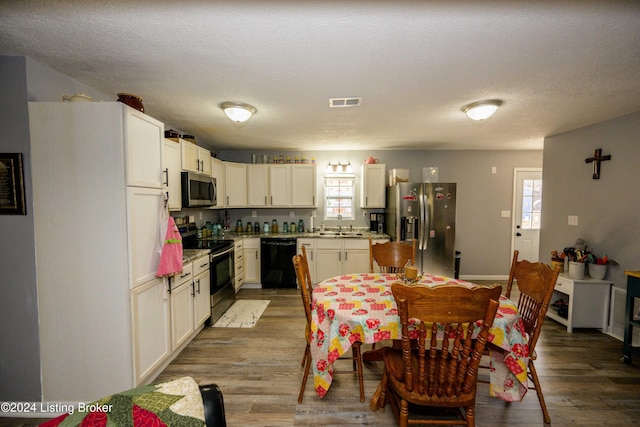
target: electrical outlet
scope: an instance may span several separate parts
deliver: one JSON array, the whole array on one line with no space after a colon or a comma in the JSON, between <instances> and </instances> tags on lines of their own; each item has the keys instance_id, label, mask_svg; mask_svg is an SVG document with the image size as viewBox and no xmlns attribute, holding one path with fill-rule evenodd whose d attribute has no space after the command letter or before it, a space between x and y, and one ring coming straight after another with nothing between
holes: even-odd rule
<instances>
[{"instance_id":1,"label":"electrical outlet","mask_svg":"<svg viewBox=\"0 0 640 427\"><path fill-rule=\"evenodd\" d=\"M367 214L367 211L365 210L361 211L363 212L363 216L365 216L366 218Z\"/></svg>"},{"instance_id":2,"label":"electrical outlet","mask_svg":"<svg viewBox=\"0 0 640 427\"><path fill-rule=\"evenodd\" d=\"M570 215L568 217L568 225L577 226L578 224L578 216Z\"/></svg>"},{"instance_id":3,"label":"electrical outlet","mask_svg":"<svg viewBox=\"0 0 640 427\"><path fill-rule=\"evenodd\" d=\"M491 171L492 174L496 174L497 172L497 168L496 166L492 166Z\"/></svg>"},{"instance_id":4,"label":"electrical outlet","mask_svg":"<svg viewBox=\"0 0 640 427\"><path fill-rule=\"evenodd\" d=\"M295 216L295 211L291 210L290 212L289 210L289 217L294 218Z\"/></svg>"},{"instance_id":5,"label":"electrical outlet","mask_svg":"<svg viewBox=\"0 0 640 427\"><path fill-rule=\"evenodd\" d=\"M252 209L251 214L252 218L256 218L257 216L257 211L253 210Z\"/></svg>"},{"instance_id":6,"label":"electrical outlet","mask_svg":"<svg viewBox=\"0 0 640 427\"><path fill-rule=\"evenodd\" d=\"M203 218L203 213L201 212L199 212L199 220L202 220Z\"/></svg>"}]
</instances>

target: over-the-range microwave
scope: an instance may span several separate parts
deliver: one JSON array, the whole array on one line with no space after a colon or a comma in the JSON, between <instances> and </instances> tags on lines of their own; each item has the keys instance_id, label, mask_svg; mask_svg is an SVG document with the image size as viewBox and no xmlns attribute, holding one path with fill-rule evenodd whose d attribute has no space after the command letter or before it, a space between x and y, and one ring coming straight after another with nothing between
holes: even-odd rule
<instances>
[{"instance_id":1,"label":"over-the-range microwave","mask_svg":"<svg viewBox=\"0 0 640 427\"><path fill-rule=\"evenodd\" d=\"M182 172L181 175L182 201L182 207L187 208L217 206L217 197L216 178L191 172Z\"/></svg>"}]
</instances>

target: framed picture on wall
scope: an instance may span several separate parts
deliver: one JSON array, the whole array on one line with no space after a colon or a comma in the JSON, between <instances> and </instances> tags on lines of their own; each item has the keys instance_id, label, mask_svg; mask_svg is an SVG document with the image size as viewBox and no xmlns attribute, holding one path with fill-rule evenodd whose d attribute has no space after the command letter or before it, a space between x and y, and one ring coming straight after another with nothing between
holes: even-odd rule
<instances>
[{"instance_id":1,"label":"framed picture on wall","mask_svg":"<svg viewBox=\"0 0 640 427\"><path fill-rule=\"evenodd\" d=\"M23 166L22 153L0 153L0 214L7 215L26 215L26 210L24 186Z\"/></svg>"}]
</instances>

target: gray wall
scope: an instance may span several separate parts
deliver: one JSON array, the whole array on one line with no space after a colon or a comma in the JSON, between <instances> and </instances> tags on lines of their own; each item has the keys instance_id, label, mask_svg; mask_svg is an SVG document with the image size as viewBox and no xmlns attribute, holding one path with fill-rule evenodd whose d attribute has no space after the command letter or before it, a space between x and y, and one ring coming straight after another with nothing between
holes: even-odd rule
<instances>
[{"instance_id":1,"label":"gray wall","mask_svg":"<svg viewBox=\"0 0 640 427\"><path fill-rule=\"evenodd\" d=\"M640 182L637 171L633 172L639 165L640 155L640 112L632 114L544 139L544 195L540 249L541 260L549 261L551 250L572 246L578 238L584 238L591 249L601 255L607 254L621 265L609 268L607 279L612 280L615 286L626 288L625 270L640 270L640 226L638 222L640 215ZM591 157L596 148L602 148L604 154L611 154L612 159L602 163L600 180L592 180L592 165L584 163L586 158ZM578 226L568 226L568 215L579 216Z\"/></svg>"},{"instance_id":2,"label":"gray wall","mask_svg":"<svg viewBox=\"0 0 640 427\"><path fill-rule=\"evenodd\" d=\"M323 222L328 226L338 225L337 221L323 221L321 217L324 207L322 185L322 174L329 161L350 161L356 172L356 186L360 184L360 164L371 155L387 165L387 170L394 168L410 169L410 181L422 181L422 167L439 167L439 182L457 182L457 222L456 247L462 254L460 273L462 277L482 279L500 278L508 275L511 258L511 218L501 218L501 210L512 210L513 184L513 172L515 167L542 167L542 151L536 151L372 151L351 151L305 152L308 157L317 159L320 190L316 226ZM264 209L258 211L258 218L251 218L248 210L230 211L232 225L239 218L245 221L278 219L279 223L289 220L287 211ZM224 150L219 153L220 159L249 163L252 153L272 155L282 154L293 158L301 153L264 151ZM368 226L367 217L357 214L355 221L341 221L342 225ZM296 212L296 218L301 217L307 222L311 211ZM492 166L496 166L496 174L492 173ZM355 200L359 207L359 193ZM217 221L217 213L212 216Z\"/></svg>"},{"instance_id":3,"label":"gray wall","mask_svg":"<svg viewBox=\"0 0 640 427\"><path fill-rule=\"evenodd\" d=\"M3 325L0 330L0 401L40 401L40 377L38 321L35 264L35 252L31 180L29 131L27 101L26 61L24 57L0 57L0 79L2 86L0 93L0 144L2 153L22 153L23 161L27 215L0 215L0 250L3 254L0 258L0 311Z\"/></svg>"},{"instance_id":4,"label":"gray wall","mask_svg":"<svg viewBox=\"0 0 640 427\"><path fill-rule=\"evenodd\" d=\"M0 330L0 401L39 401L41 396L39 334L35 248L31 173L28 101L59 101L62 94L86 93L98 100L109 98L85 85L25 57L0 56L0 81L2 85L0 96L0 152L7 153L20 152L23 156L27 215L0 215L0 273L0 318L3 326Z\"/></svg>"}]
</instances>

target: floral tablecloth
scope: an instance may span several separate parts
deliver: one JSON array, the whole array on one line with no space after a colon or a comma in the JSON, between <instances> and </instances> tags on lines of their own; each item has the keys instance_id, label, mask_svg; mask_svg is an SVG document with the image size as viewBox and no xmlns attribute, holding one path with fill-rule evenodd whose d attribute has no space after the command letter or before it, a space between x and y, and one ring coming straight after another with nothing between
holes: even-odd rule
<instances>
[{"instance_id":1,"label":"floral tablecloth","mask_svg":"<svg viewBox=\"0 0 640 427\"><path fill-rule=\"evenodd\" d=\"M396 274L378 274L361 273L333 277L317 284L312 293L311 351L315 390L320 397L324 397L330 387L333 377L333 362L350 350L354 341L371 344L385 340L399 339L401 332L400 322L395 301L391 292L391 284L397 280ZM527 378L528 350L526 334L516 306L512 301L501 296L500 305L493 326L490 330L488 340L502 350L491 350L490 393L506 401L520 401L527 391ZM479 286L470 282L437 276L423 275L417 283L430 286L446 284L456 284L472 287Z\"/></svg>"}]
</instances>

